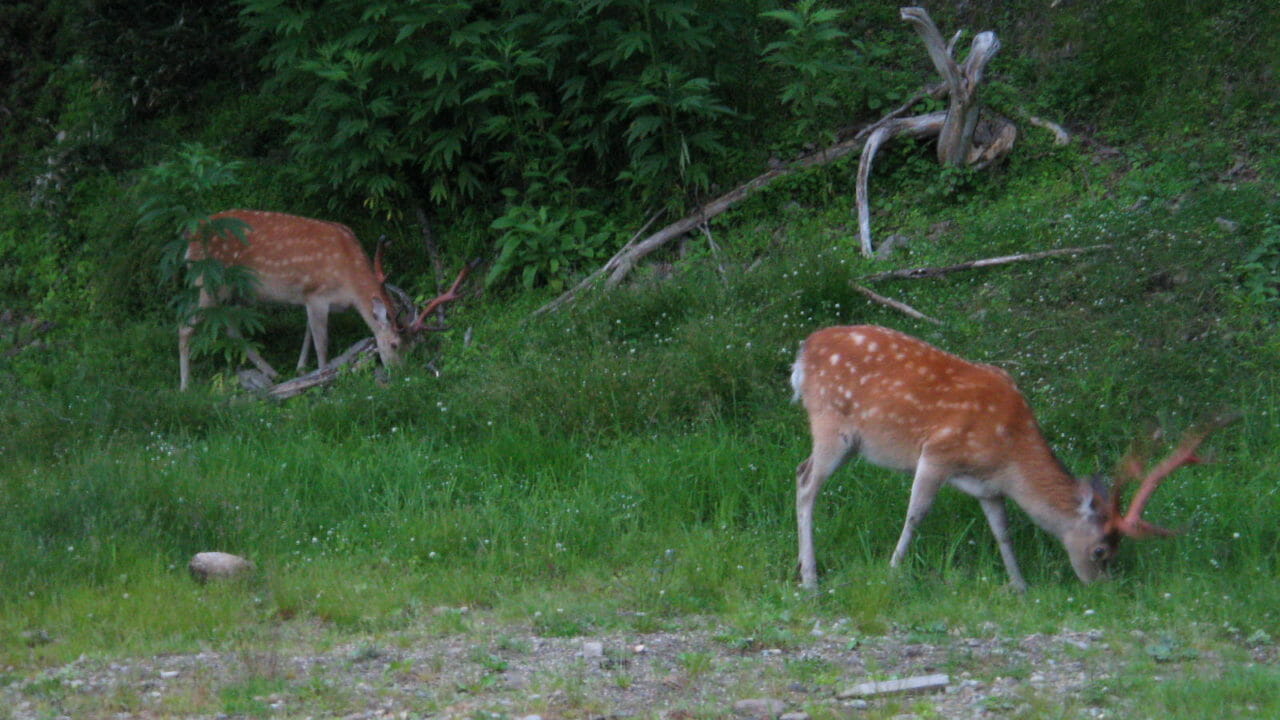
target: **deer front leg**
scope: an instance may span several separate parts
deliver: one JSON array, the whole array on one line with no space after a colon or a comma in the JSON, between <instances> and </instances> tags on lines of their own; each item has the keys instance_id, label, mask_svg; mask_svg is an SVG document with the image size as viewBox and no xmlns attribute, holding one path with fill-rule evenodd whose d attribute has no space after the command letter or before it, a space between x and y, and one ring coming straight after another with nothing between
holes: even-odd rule
<instances>
[{"instance_id":1,"label":"deer front leg","mask_svg":"<svg viewBox=\"0 0 1280 720\"><path fill-rule=\"evenodd\" d=\"M1021 574L1008 533L1008 523L1005 502L1002 497L978 497L979 501L993 533L997 541L1006 570L1010 580L1010 584L1017 592L1024 593L1027 589L1027 585Z\"/></svg>"},{"instance_id":2,"label":"deer front leg","mask_svg":"<svg viewBox=\"0 0 1280 720\"><path fill-rule=\"evenodd\" d=\"M916 528L929 512L939 489L946 480L946 475L931 466L926 457L922 456L917 463L905 522L898 542L890 561L890 566L895 568L899 566L905 555Z\"/></svg>"}]
</instances>

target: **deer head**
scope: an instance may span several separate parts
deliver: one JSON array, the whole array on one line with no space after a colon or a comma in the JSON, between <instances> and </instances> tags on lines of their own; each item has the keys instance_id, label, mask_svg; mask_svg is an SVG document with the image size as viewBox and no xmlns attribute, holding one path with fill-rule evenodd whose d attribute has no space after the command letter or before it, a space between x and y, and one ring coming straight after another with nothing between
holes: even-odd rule
<instances>
[{"instance_id":1,"label":"deer head","mask_svg":"<svg viewBox=\"0 0 1280 720\"><path fill-rule=\"evenodd\" d=\"M1160 484L1180 467L1205 462L1197 453L1200 446L1211 433L1239 418L1238 413L1225 413L1189 430L1166 458L1145 471L1148 441L1135 443L1118 464L1114 480L1109 488L1099 476L1081 482L1084 495L1089 498L1088 521L1083 529L1064 540L1074 569L1081 579L1088 582L1101 576L1110 560L1114 557L1123 538L1141 539L1173 536L1179 532L1147 522L1141 515ZM1139 483L1127 510L1121 509L1121 497L1125 486L1135 482Z\"/></svg>"}]
</instances>

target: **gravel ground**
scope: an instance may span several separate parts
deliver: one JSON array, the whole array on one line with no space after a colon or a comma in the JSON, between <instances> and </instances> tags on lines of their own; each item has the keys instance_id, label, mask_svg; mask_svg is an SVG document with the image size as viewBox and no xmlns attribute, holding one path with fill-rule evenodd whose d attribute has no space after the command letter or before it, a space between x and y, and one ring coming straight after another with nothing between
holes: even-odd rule
<instances>
[{"instance_id":1,"label":"gravel ground","mask_svg":"<svg viewBox=\"0 0 1280 720\"><path fill-rule=\"evenodd\" d=\"M301 718L600 718L655 717L673 720L713 717L916 717L971 718L1039 714L1040 709L1058 708L1057 717L1120 717L1106 684L1118 670L1107 639L1100 632L1008 637L960 637L941 632L854 637L837 623L787 647L761 646L702 619L683 623L679 631L556 638L534 636L530 629L469 616L465 630L448 634L426 629L352 639L306 623L285 623L272 637L244 640L235 649L134 658L87 659L32 674L0 669L0 718L296 717ZM915 695L839 697L858 682L946 673L948 682L944 689Z\"/></svg>"}]
</instances>

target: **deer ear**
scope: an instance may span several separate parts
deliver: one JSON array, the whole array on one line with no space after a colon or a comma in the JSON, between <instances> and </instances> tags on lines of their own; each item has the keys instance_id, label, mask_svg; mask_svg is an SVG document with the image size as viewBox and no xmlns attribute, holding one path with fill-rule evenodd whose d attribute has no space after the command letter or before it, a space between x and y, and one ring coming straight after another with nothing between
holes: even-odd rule
<instances>
[{"instance_id":1,"label":"deer ear","mask_svg":"<svg viewBox=\"0 0 1280 720\"><path fill-rule=\"evenodd\" d=\"M371 305L372 313L376 321L381 325L388 326L390 322L388 313L388 309L383 301L376 296L371 299Z\"/></svg>"},{"instance_id":2,"label":"deer ear","mask_svg":"<svg viewBox=\"0 0 1280 720\"><path fill-rule=\"evenodd\" d=\"M1093 475L1091 476L1077 479L1078 490L1080 501L1078 513L1081 518L1087 520L1101 519L1105 513L1109 491L1102 475Z\"/></svg>"}]
</instances>

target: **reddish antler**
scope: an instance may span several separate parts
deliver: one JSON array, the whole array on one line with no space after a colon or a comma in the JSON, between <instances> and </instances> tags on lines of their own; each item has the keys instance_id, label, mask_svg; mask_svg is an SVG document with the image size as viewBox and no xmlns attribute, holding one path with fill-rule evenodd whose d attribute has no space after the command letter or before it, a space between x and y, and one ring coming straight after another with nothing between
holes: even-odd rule
<instances>
[{"instance_id":1,"label":"reddish antler","mask_svg":"<svg viewBox=\"0 0 1280 720\"><path fill-rule=\"evenodd\" d=\"M461 296L458 292L459 288L479 261L473 260L462 268L454 282L449 289L427 303L414 321L406 330L409 334L431 329L424 326L427 317L443 304L459 299Z\"/></svg>"},{"instance_id":2,"label":"reddish antler","mask_svg":"<svg viewBox=\"0 0 1280 720\"><path fill-rule=\"evenodd\" d=\"M1108 523L1109 531L1138 538L1156 535L1166 536L1173 535L1174 531L1150 523L1140 518L1145 506L1162 481L1180 467L1202 462L1195 452L1209 434L1239 418L1239 413L1228 413L1189 431L1171 454L1142 477L1142 460L1132 451L1121 463L1121 473L1111 491L1111 514ZM1119 508L1119 490L1126 481L1141 478L1141 485L1131 501L1127 512L1121 515Z\"/></svg>"}]
</instances>

